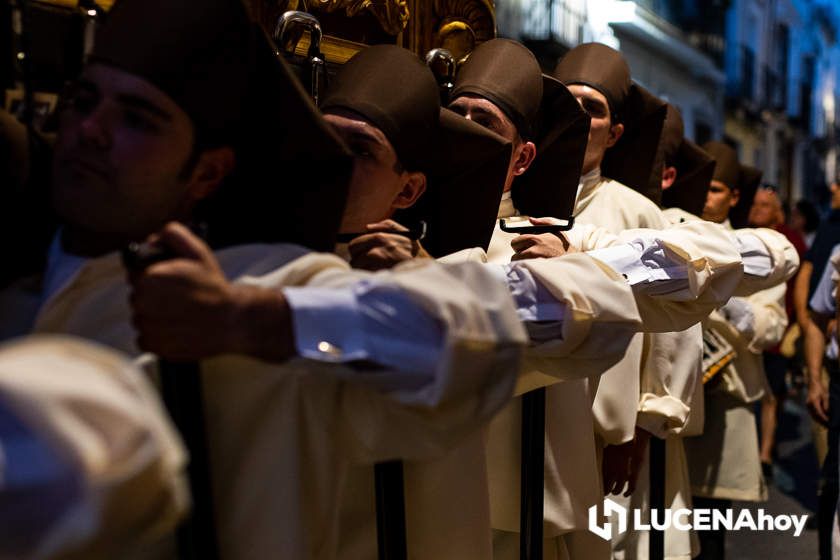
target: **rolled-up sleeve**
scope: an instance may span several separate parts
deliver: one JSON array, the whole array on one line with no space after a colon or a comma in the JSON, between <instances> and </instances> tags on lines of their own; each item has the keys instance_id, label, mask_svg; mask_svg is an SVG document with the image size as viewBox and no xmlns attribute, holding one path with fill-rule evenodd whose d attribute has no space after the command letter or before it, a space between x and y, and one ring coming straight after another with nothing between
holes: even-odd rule
<instances>
[{"instance_id":1,"label":"rolled-up sleeve","mask_svg":"<svg viewBox=\"0 0 840 560\"><path fill-rule=\"evenodd\" d=\"M737 247L740 253L744 268L744 276L734 295L743 296L748 296L760 291L776 286L786 281L796 273L800 263L798 254L795 248L785 236L777 231L766 228L744 229L729 231L733 244Z\"/></svg>"},{"instance_id":2,"label":"rolled-up sleeve","mask_svg":"<svg viewBox=\"0 0 840 560\"><path fill-rule=\"evenodd\" d=\"M736 247L741 255L744 267L744 274L760 277L767 277L773 272L774 266L773 258L762 241L754 234L747 231L740 232L736 230L733 235Z\"/></svg>"}]
</instances>

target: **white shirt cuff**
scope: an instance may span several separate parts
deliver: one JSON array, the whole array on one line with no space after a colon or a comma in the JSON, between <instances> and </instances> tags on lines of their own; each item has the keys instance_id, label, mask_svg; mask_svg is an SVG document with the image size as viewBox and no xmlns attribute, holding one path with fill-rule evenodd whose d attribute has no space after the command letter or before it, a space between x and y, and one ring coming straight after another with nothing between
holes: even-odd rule
<instances>
[{"instance_id":1,"label":"white shirt cuff","mask_svg":"<svg viewBox=\"0 0 840 560\"><path fill-rule=\"evenodd\" d=\"M588 251L589 255L605 264L624 277L631 286L640 287L660 293L667 293L684 289L687 284L687 272L684 261L672 255L665 246L655 239L638 238L629 243Z\"/></svg>"},{"instance_id":2,"label":"white shirt cuff","mask_svg":"<svg viewBox=\"0 0 840 560\"><path fill-rule=\"evenodd\" d=\"M365 360L395 370L433 376L443 356L445 333L441 324L399 288L386 283L364 280L348 288L326 288L290 287L283 290L292 312L292 319L298 353L303 357L317 361L342 363Z\"/></svg>"},{"instance_id":3,"label":"white shirt cuff","mask_svg":"<svg viewBox=\"0 0 840 560\"><path fill-rule=\"evenodd\" d=\"M773 272L773 259L763 242L756 236L750 233L736 231L734 236L736 245L742 258L744 270L744 274L765 278Z\"/></svg>"},{"instance_id":4,"label":"white shirt cuff","mask_svg":"<svg viewBox=\"0 0 840 560\"><path fill-rule=\"evenodd\" d=\"M494 275L507 285L517 311L518 317L525 327L531 341L538 342L562 339L563 320L566 312L566 304L558 300L538 281L534 277L530 271L515 264L508 264L502 265L492 264L488 266Z\"/></svg>"},{"instance_id":5,"label":"white shirt cuff","mask_svg":"<svg viewBox=\"0 0 840 560\"><path fill-rule=\"evenodd\" d=\"M297 349L300 356L310 359L329 362L343 362L369 359L369 354L364 345L362 330L363 323L355 296L350 290L288 287L283 292L292 311L292 317Z\"/></svg>"}]
</instances>

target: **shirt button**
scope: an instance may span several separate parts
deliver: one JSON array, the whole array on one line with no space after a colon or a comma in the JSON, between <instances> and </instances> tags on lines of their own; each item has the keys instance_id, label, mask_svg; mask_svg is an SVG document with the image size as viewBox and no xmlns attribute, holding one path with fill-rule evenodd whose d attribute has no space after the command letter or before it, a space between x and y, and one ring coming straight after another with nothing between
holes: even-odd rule
<instances>
[{"instance_id":1,"label":"shirt button","mask_svg":"<svg viewBox=\"0 0 840 560\"><path fill-rule=\"evenodd\" d=\"M318 343L317 348L319 352L330 355L330 356L337 357L342 354L342 350L338 347L326 341L322 341Z\"/></svg>"}]
</instances>

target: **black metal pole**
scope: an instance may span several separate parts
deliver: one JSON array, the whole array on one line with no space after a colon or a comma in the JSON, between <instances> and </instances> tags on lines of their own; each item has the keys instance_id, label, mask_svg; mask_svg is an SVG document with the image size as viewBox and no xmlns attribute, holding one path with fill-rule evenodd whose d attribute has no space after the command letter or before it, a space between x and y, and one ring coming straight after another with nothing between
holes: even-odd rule
<instances>
[{"instance_id":1,"label":"black metal pole","mask_svg":"<svg viewBox=\"0 0 840 560\"><path fill-rule=\"evenodd\" d=\"M161 358L159 365L161 391L164 403L189 452L188 474L192 500L191 514L177 529L178 554L179 560L218 560L219 554L215 523L215 515L205 421L204 401L200 366L198 362L175 363ZM140 271L157 262L169 259L173 256L164 248L146 244L132 243L122 253L123 263L129 271Z\"/></svg>"},{"instance_id":2,"label":"black metal pole","mask_svg":"<svg viewBox=\"0 0 840 560\"><path fill-rule=\"evenodd\" d=\"M208 449L207 444L200 367L198 363L174 363L162 360L159 363L163 399L169 412L185 443L190 456L188 470L190 487L192 496L192 515L179 527L177 537L180 560L218 560L219 556L217 545Z\"/></svg>"},{"instance_id":3,"label":"black metal pole","mask_svg":"<svg viewBox=\"0 0 840 560\"><path fill-rule=\"evenodd\" d=\"M379 560L407 560L407 552L403 466L402 461L396 460L378 463L374 466L377 532L378 556Z\"/></svg>"},{"instance_id":4,"label":"black metal pole","mask_svg":"<svg viewBox=\"0 0 840 560\"><path fill-rule=\"evenodd\" d=\"M651 516L653 510L657 510L658 514L657 520L661 522L663 518L665 509L666 461L665 440L657 437L650 437L650 450L649 457L650 461L649 468L650 479L649 489ZM649 537L649 560L665 560L664 531L655 529L651 526Z\"/></svg>"},{"instance_id":5,"label":"black metal pole","mask_svg":"<svg viewBox=\"0 0 840 560\"><path fill-rule=\"evenodd\" d=\"M522 396L520 506L520 560L542 560L543 551L544 477L545 406L546 400L545 387L528 392Z\"/></svg>"},{"instance_id":6,"label":"black metal pole","mask_svg":"<svg viewBox=\"0 0 840 560\"><path fill-rule=\"evenodd\" d=\"M31 149L34 141L34 98L33 75L31 60L31 8L26 0L20 0L12 6L13 13L11 17L15 17L14 12L16 8L20 22L19 49L16 55L20 56L19 62L23 86L23 103L22 120L27 129L30 146Z\"/></svg>"}]
</instances>

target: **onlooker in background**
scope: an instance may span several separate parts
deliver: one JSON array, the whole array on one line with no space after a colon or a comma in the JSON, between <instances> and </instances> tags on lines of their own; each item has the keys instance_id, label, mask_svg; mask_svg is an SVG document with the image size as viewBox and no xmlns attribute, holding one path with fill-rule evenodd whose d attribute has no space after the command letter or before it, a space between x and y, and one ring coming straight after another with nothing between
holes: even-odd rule
<instances>
[{"instance_id":1,"label":"onlooker in background","mask_svg":"<svg viewBox=\"0 0 840 560\"><path fill-rule=\"evenodd\" d=\"M832 558L831 549L834 520L840 488L838 453L838 438L840 438L840 365L838 361L836 330L837 301L835 293L836 289L837 269L840 264L840 244L833 249L831 258L825 265L816 288L809 302L810 308L811 326L825 337L829 337L828 350L825 354L824 367L829 373L829 386L828 395L820 394L820 402L813 404L812 413L822 414L821 421L825 421L827 415L828 433L828 448L822 468L818 513L819 547L821 559ZM806 332L806 337L811 337L810 333ZM806 347L806 352L811 349Z\"/></svg>"},{"instance_id":2,"label":"onlooker in background","mask_svg":"<svg viewBox=\"0 0 840 560\"><path fill-rule=\"evenodd\" d=\"M820 224L820 218L819 213L815 205L807 199L799 199L795 204L789 215L788 225L802 236L807 247L810 248L816 235L816 232Z\"/></svg>"},{"instance_id":3,"label":"onlooker in background","mask_svg":"<svg viewBox=\"0 0 840 560\"><path fill-rule=\"evenodd\" d=\"M803 348L808 389L808 406L814 420L821 426L827 424L828 395L822 366L826 348L824 333L811 321L808 302L815 289L834 246L840 242L840 184L836 179L830 187L831 199L831 212L818 228L813 243L802 260L794 291L794 304L798 324L803 334ZM814 437L815 446L821 463L826 452L824 429L816 426Z\"/></svg>"},{"instance_id":4,"label":"onlooker in background","mask_svg":"<svg viewBox=\"0 0 840 560\"><path fill-rule=\"evenodd\" d=\"M761 402L761 441L760 456L765 477L772 479L772 467L775 444L775 435L780 415L780 411L788 391L786 376L791 367L790 359L780 352L780 343L762 352L766 376L770 387ZM805 241L799 233L785 224L785 216L782 204L774 186L764 184L756 193L748 218L750 226L772 228L785 235L795 248L801 260L806 250ZM789 325L794 325L794 314L793 293L795 277L788 281L785 304Z\"/></svg>"},{"instance_id":5,"label":"onlooker in background","mask_svg":"<svg viewBox=\"0 0 840 560\"><path fill-rule=\"evenodd\" d=\"M781 353L789 358L790 387L797 392L804 390L806 382L803 373L805 367L803 345L804 341L801 330L798 324L792 324L781 344ZM820 214L816 207L810 200L801 199L794 204L791 211L785 213L788 217L788 226L799 233L803 238L808 249L812 246L817 230L820 225ZM818 449L818 456L820 463L824 457L826 444L825 443L826 433L824 427L816 423L812 423L815 448ZM789 290L790 295L794 290Z\"/></svg>"},{"instance_id":6,"label":"onlooker in background","mask_svg":"<svg viewBox=\"0 0 840 560\"><path fill-rule=\"evenodd\" d=\"M803 331L804 344L805 372L808 384L807 406L814 420L823 426L829 426L829 393L826 386L823 364L826 353L826 334L812 319L808 303L814 292L828 262L834 246L840 243L840 179L835 178L830 187L831 199L831 210L825 221L819 227L812 245L802 261L795 288L794 299L798 324ZM824 476L819 491L818 519L821 557L828 558L830 553L831 524L837 497L837 478L830 473L828 477ZM815 441L818 455L825 457L822 474L828 473L829 453L836 453L836 446L820 446L820 430L816 430ZM829 386L834 385L840 394L840 379L835 379L838 373L835 367L828 371ZM826 364L836 365L836 360L827 360ZM840 412L839 405L834 407L835 415Z\"/></svg>"}]
</instances>

